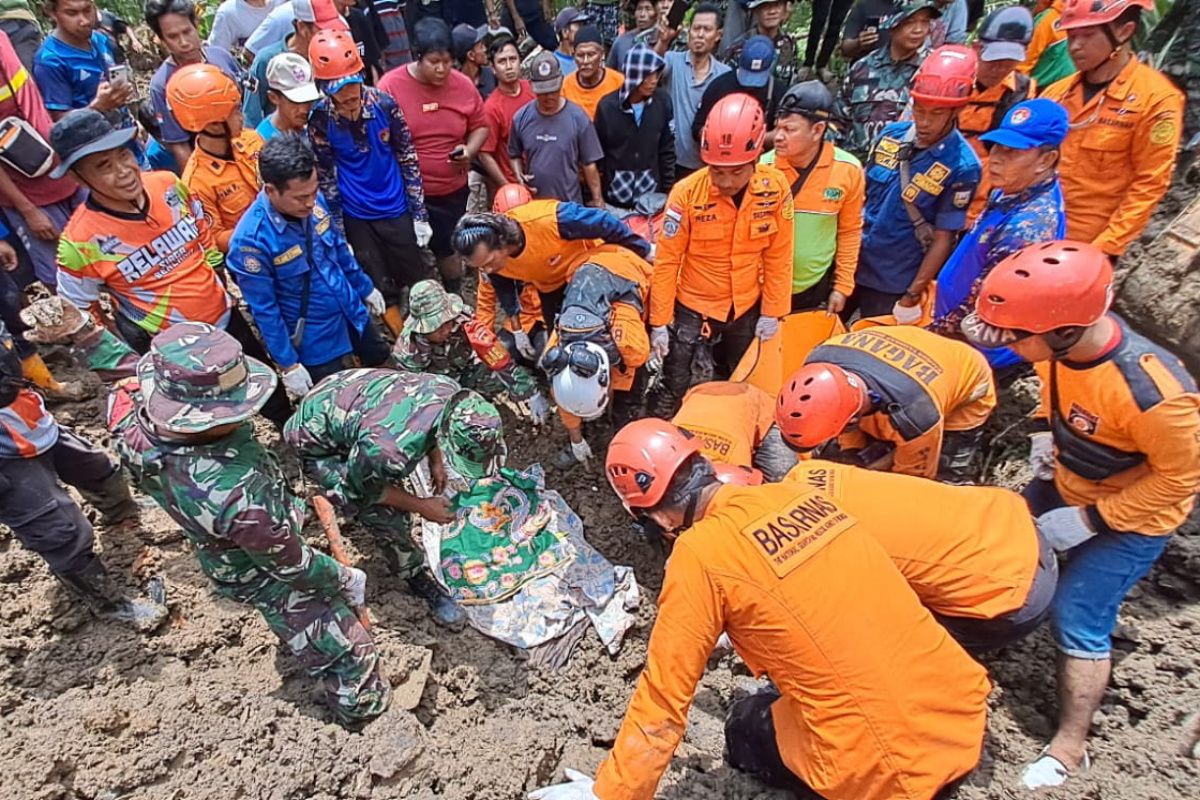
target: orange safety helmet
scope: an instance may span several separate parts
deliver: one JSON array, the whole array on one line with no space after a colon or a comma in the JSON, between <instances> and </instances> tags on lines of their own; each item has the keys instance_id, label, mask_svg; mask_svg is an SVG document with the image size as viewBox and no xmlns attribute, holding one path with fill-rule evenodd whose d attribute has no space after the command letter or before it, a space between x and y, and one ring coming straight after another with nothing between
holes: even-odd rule
<instances>
[{"instance_id":1,"label":"orange safety helmet","mask_svg":"<svg viewBox=\"0 0 1200 800\"><path fill-rule=\"evenodd\" d=\"M1086 327L1102 319L1114 300L1113 271L1110 259L1103 251L1089 243L1062 240L1033 245L1007 257L997 264L982 281L976 305L976 315L979 321L994 329L1022 331L1041 335L1065 327Z\"/></svg>"},{"instance_id":2,"label":"orange safety helmet","mask_svg":"<svg viewBox=\"0 0 1200 800\"><path fill-rule=\"evenodd\" d=\"M312 65L314 78L329 81L347 77L362 72L365 68L356 43L348 31L323 29L318 31L309 42L309 60Z\"/></svg>"},{"instance_id":3,"label":"orange safety helmet","mask_svg":"<svg viewBox=\"0 0 1200 800\"><path fill-rule=\"evenodd\" d=\"M914 76L910 92L912 99L931 106L951 108L965 106L972 93L975 82L978 57L974 49L959 45L945 45L936 49L926 57Z\"/></svg>"},{"instance_id":4,"label":"orange safety helmet","mask_svg":"<svg viewBox=\"0 0 1200 800\"><path fill-rule=\"evenodd\" d=\"M627 510L652 508L661 501L673 477L683 463L692 455L701 452L701 442L690 433L666 421L655 418L644 418L629 423L618 432L609 443L605 465L605 473L610 484Z\"/></svg>"},{"instance_id":5,"label":"orange safety helmet","mask_svg":"<svg viewBox=\"0 0 1200 800\"><path fill-rule=\"evenodd\" d=\"M1153 0L1067 0L1057 27L1062 31L1105 24L1114 21L1129 8L1138 7L1144 10L1153 10L1155 6Z\"/></svg>"},{"instance_id":6,"label":"orange safety helmet","mask_svg":"<svg viewBox=\"0 0 1200 800\"><path fill-rule=\"evenodd\" d=\"M224 123L241 104L240 91L235 81L211 63L197 63L178 68L168 81L166 88L167 101L177 121L185 130L195 133L214 123Z\"/></svg>"},{"instance_id":7,"label":"orange safety helmet","mask_svg":"<svg viewBox=\"0 0 1200 800\"><path fill-rule=\"evenodd\" d=\"M835 365L826 363L811 363L803 366L793 374L784 386L777 399L775 419L785 443L796 449L807 450L817 447L841 434L860 412L865 388L857 377Z\"/></svg>"},{"instance_id":8,"label":"orange safety helmet","mask_svg":"<svg viewBox=\"0 0 1200 800\"><path fill-rule=\"evenodd\" d=\"M493 213L504 213L512 209L530 202L533 198L529 190L523 185L516 183L506 183L500 187L495 196L493 203Z\"/></svg>"},{"instance_id":9,"label":"orange safety helmet","mask_svg":"<svg viewBox=\"0 0 1200 800\"><path fill-rule=\"evenodd\" d=\"M714 462L713 467L717 480L726 485L745 486L758 486L763 484L764 476L757 468Z\"/></svg>"},{"instance_id":10,"label":"orange safety helmet","mask_svg":"<svg viewBox=\"0 0 1200 800\"><path fill-rule=\"evenodd\" d=\"M745 93L736 93L724 97L713 106L702 130L700 143L701 157L705 164L715 166L738 166L757 161L762 152L766 133L765 117L762 108L756 99Z\"/></svg>"}]
</instances>

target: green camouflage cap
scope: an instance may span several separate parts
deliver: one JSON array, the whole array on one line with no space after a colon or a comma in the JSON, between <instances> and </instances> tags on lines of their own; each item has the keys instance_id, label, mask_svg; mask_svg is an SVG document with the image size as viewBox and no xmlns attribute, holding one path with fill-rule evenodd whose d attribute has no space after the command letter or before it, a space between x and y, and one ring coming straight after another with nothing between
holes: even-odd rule
<instances>
[{"instance_id":1,"label":"green camouflage cap","mask_svg":"<svg viewBox=\"0 0 1200 800\"><path fill-rule=\"evenodd\" d=\"M439 281L433 280L422 280L411 287L409 298L409 316L404 324L411 333L428 334L437 330L440 326L462 314L465 309L465 304L457 294L448 293Z\"/></svg>"},{"instance_id":2,"label":"green camouflage cap","mask_svg":"<svg viewBox=\"0 0 1200 800\"><path fill-rule=\"evenodd\" d=\"M264 405L276 386L277 376L271 368L259 361L245 356L240 343L226 332L204 323L188 322L174 325L153 338L150 351L138 361L137 371L146 414L156 426L174 433L197 433L216 427L248 419Z\"/></svg>"},{"instance_id":3,"label":"green camouflage cap","mask_svg":"<svg viewBox=\"0 0 1200 800\"><path fill-rule=\"evenodd\" d=\"M892 30L905 20L923 10L930 10L934 19L942 17L942 13L938 5L932 0L919 0L915 1L902 4L897 11L880 21L880 30Z\"/></svg>"},{"instance_id":4,"label":"green camouflage cap","mask_svg":"<svg viewBox=\"0 0 1200 800\"><path fill-rule=\"evenodd\" d=\"M495 406L473 391L461 390L449 400L438 427L440 434L439 445L446 460L453 469L465 478L476 480L486 476L494 460L506 452L501 418Z\"/></svg>"}]
</instances>

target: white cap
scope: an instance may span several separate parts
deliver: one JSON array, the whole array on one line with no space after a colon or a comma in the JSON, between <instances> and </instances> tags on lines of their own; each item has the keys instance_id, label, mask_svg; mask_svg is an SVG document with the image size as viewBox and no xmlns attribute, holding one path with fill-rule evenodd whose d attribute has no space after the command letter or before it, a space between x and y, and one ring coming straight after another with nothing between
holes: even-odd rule
<instances>
[{"instance_id":1,"label":"white cap","mask_svg":"<svg viewBox=\"0 0 1200 800\"><path fill-rule=\"evenodd\" d=\"M313 73L310 63L296 53L284 52L273 57L267 65L266 78L269 88L279 91L289 100L296 103L315 102L322 98L313 80Z\"/></svg>"},{"instance_id":2,"label":"white cap","mask_svg":"<svg viewBox=\"0 0 1200 800\"><path fill-rule=\"evenodd\" d=\"M292 0L291 5L294 18L303 22L308 22L312 23L316 21L314 10L311 0Z\"/></svg>"}]
</instances>

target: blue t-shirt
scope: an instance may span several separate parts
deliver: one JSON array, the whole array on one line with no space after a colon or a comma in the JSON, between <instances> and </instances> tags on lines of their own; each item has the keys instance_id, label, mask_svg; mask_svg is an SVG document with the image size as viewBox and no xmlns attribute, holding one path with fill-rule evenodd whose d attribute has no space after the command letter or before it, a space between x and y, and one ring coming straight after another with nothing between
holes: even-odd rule
<instances>
[{"instance_id":1,"label":"blue t-shirt","mask_svg":"<svg viewBox=\"0 0 1200 800\"><path fill-rule=\"evenodd\" d=\"M573 56L568 56L555 49L554 54L557 58L559 60L562 71L564 77L573 73L576 69L576 65Z\"/></svg>"},{"instance_id":2,"label":"blue t-shirt","mask_svg":"<svg viewBox=\"0 0 1200 800\"><path fill-rule=\"evenodd\" d=\"M329 101L324 99L315 104L310 120L310 127L320 126L328 142L336 168L336 177L342 212L351 217L363 220L395 219L408 211L406 186L390 142L392 118L401 114L391 96L373 89L364 90L362 115L357 122L350 122L331 113Z\"/></svg>"},{"instance_id":3,"label":"blue t-shirt","mask_svg":"<svg viewBox=\"0 0 1200 800\"><path fill-rule=\"evenodd\" d=\"M280 133L279 129L273 124L271 115L269 115L260 122L256 128L256 132L260 135L264 142L268 141Z\"/></svg>"},{"instance_id":4,"label":"blue t-shirt","mask_svg":"<svg viewBox=\"0 0 1200 800\"><path fill-rule=\"evenodd\" d=\"M912 121L890 123L881 132L866 161L866 192L863 239L855 282L859 285L889 294L900 294L906 291L925 256L905 206L899 170L900 156L914 147L915 131ZM956 128L940 141L923 150L913 150L909 159L910 183L903 191L924 218L937 230L958 232L966 227L968 208L975 195L981 174L981 163L965 139Z\"/></svg>"},{"instance_id":5,"label":"blue t-shirt","mask_svg":"<svg viewBox=\"0 0 1200 800\"><path fill-rule=\"evenodd\" d=\"M181 168L172 152L164 147L155 137L149 137L146 149L146 159L150 169L156 171L170 171L177 175L181 174Z\"/></svg>"},{"instance_id":6,"label":"blue t-shirt","mask_svg":"<svg viewBox=\"0 0 1200 800\"><path fill-rule=\"evenodd\" d=\"M166 86L169 79L178 68L173 60L167 60L159 68L152 77L150 84L150 98L151 108L160 127L159 140L165 144L176 144L190 141L190 136L177 122L166 99ZM240 87L243 83L243 72L239 64L229 52L219 47L205 46L202 53L205 62L212 64L233 79Z\"/></svg>"},{"instance_id":7,"label":"blue t-shirt","mask_svg":"<svg viewBox=\"0 0 1200 800\"><path fill-rule=\"evenodd\" d=\"M64 42L52 34L45 38L35 57L33 70L35 79L47 109L54 111L66 111L85 107L95 99L99 84L107 79L108 71L115 63L110 40L100 32L92 32L90 39L90 49L82 50Z\"/></svg>"}]
</instances>

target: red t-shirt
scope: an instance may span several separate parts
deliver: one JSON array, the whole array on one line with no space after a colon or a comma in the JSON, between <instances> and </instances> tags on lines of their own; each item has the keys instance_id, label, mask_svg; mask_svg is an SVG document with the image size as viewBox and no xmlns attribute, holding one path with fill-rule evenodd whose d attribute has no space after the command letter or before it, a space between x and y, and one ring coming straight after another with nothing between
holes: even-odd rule
<instances>
[{"instance_id":1,"label":"red t-shirt","mask_svg":"<svg viewBox=\"0 0 1200 800\"><path fill-rule=\"evenodd\" d=\"M48 143L52 123L39 90L31 75L24 67L18 58L7 35L0 31L0 120L11 116L25 119ZM78 186L70 176L55 180L46 175L31 179L4 165L3 170L13 182L18 190L36 206L41 207L64 200L74 194ZM13 207L7 198L0 196L0 206L7 208Z\"/></svg>"},{"instance_id":2,"label":"red t-shirt","mask_svg":"<svg viewBox=\"0 0 1200 800\"><path fill-rule=\"evenodd\" d=\"M516 177L512 171L508 153L508 143L515 114L522 107L535 98L528 80L519 81L520 90L516 96L506 95L499 86L490 94L483 107L484 114L489 133L482 150L492 155L497 161L503 174L509 182L516 182Z\"/></svg>"},{"instance_id":3,"label":"red t-shirt","mask_svg":"<svg viewBox=\"0 0 1200 800\"><path fill-rule=\"evenodd\" d=\"M469 131L484 127L483 102L473 82L457 70L452 71L446 84L436 87L422 83L412 77L408 64L391 70L381 78L378 88L394 98L403 114L412 136L418 155L425 196L436 197L448 195L466 186L468 167L449 162L450 153L465 142Z\"/></svg>"}]
</instances>

